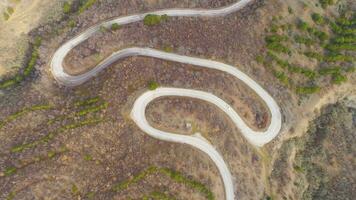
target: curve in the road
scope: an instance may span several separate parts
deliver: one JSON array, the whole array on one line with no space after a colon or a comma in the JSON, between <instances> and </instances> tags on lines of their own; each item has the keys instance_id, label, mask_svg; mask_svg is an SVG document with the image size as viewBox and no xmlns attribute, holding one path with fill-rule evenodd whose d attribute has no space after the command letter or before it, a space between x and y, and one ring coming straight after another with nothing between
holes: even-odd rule
<instances>
[{"instance_id":1,"label":"curve in the road","mask_svg":"<svg viewBox=\"0 0 356 200\"><path fill-rule=\"evenodd\" d=\"M165 141L188 144L199 149L207 154L215 163L221 175L225 188L225 195L227 200L233 200L235 197L232 176L223 158L215 148L204 139L194 136L189 136L166 132L153 128L147 121L145 114L147 105L156 98L167 96L178 96L195 98L207 101L215 105L226 113L232 120L239 129L245 138L251 143L257 146L262 146L275 138L278 134L281 128L281 116L280 109L275 101L261 86L248 76L233 66L210 60L179 55L160 51L148 48L129 48L118 51L114 53L91 70L83 74L76 76L69 75L64 70L63 65L63 61L67 54L75 47L99 31L101 26L109 27L115 23L122 25L140 21L148 14L175 16L209 16L209 17L226 15L242 8L253 0L242 0L225 8L205 10L185 9L170 9L122 17L93 26L74 38L62 45L55 53L51 62L51 70L54 77L59 83L68 86L76 86L85 82L116 61L123 58L133 56L144 56L193 65L225 72L239 79L252 89L262 99L270 110L271 118L270 124L266 131L261 132L255 131L246 125L239 115L234 111L232 107L221 99L209 93L201 91L175 88L160 88L154 91L150 91L143 94L135 101L131 114L131 118L136 122L140 129L155 138Z\"/></svg>"}]
</instances>

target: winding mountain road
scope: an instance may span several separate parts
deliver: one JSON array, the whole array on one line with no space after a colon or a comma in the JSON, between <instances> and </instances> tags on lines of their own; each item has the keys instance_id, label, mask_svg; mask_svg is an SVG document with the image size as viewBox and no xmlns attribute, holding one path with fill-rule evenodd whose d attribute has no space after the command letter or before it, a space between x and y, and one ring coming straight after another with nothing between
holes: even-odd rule
<instances>
[{"instance_id":1,"label":"winding mountain road","mask_svg":"<svg viewBox=\"0 0 356 200\"><path fill-rule=\"evenodd\" d=\"M239 129L245 138L252 144L258 146L262 146L275 138L278 134L281 128L281 117L280 108L272 97L261 86L248 76L233 66L210 60L179 55L148 48L129 48L118 51L114 53L91 70L83 74L76 76L69 75L64 70L63 65L63 61L67 54L75 47L99 31L101 26L109 27L115 23L122 25L140 21L148 14L195 17L202 16L212 17L226 15L239 10L253 0L242 0L229 6L218 9L211 9L207 10L197 9L170 9L122 17L93 26L74 38L62 45L55 53L51 62L51 70L54 77L60 84L67 86L76 86L85 82L96 75L101 71L118 60L126 57L135 56L141 56L157 58L159 59L193 65L205 68L217 70L230 74L243 82L249 87L262 99L270 110L271 118L270 124L266 131L260 132L252 130L241 118L234 110L231 106L218 97L210 93L196 90L175 88L159 88L153 91L144 92L135 102L131 112L131 117L141 130L145 132L149 135L160 140L186 144L190 145L206 153L215 163L221 175L225 188L225 195L227 200L235 200L233 181L232 176L227 165L219 152L206 140L200 137L184 135L166 132L153 128L147 121L145 113L147 106L156 98L168 96L179 96L200 99L215 105L227 114Z\"/></svg>"}]
</instances>

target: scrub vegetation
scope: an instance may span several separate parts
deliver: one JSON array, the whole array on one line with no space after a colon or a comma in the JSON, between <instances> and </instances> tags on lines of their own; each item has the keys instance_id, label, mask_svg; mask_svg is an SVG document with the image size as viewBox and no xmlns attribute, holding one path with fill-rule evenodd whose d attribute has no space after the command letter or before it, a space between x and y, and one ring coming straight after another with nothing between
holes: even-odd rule
<instances>
[{"instance_id":1,"label":"scrub vegetation","mask_svg":"<svg viewBox=\"0 0 356 200\"><path fill-rule=\"evenodd\" d=\"M285 142L280 150L280 156L274 164L271 180L275 185L274 192L280 194L285 194L284 190L286 186L291 187L296 199L314 200L349 199L353 199L353 187L356 179L355 175L349 172L355 171L355 166L349 163L355 162L354 155L356 148L356 143L354 134L356 127L355 119L356 115L356 109L349 107L342 103L326 106L322 111L321 115L310 124L308 131L303 137L293 138ZM290 166L288 163L289 157L293 151L296 152ZM282 199L283 195L278 197Z\"/></svg>"},{"instance_id":2,"label":"scrub vegetation","mask_svg":"<svg viewBox=\"0 0 356 200\"><path fill-rule=\"evenodd\" d=\"M323 88L334 84L338 85L347 81L350 74L355 71L354 61L356 48L356 44L354 38L356 37L355 26L356 16L350 10L344 9L339 9L339 13L337 17L332 18L319 13L314 12L310 16L313 22L312 24L308 23L301 18L297 18L293 25L281 21L279 17L274 17L272 23L271 28L268 30L269 34L265 37L266 47L266 53L257 57L256 61L271 70L274 75L283 85L292 89L298 94L305 95L317 93ZM297 64L300 60L294 60L293 57L301 57L303 56L311 62L317 63L304 66ZM326 9L326 5L331 5L334 3L327 1L319 1ZM294 14L289 11L289 15Z\"/></svg>"},{"instance_id":3,"label":"scrub vegetation","mask_svg":"<svg viewBox=\"0 0 356 200\"><path fill-rule=\"evenodd\" d=\"M168 168L161 168L154 166L152 166L148 168L133 176L133 178L127 180L117 184L113 187L113 190L117 192L128 189L132 184L136 184L144 179L148 176L157 173L161 174L166 176L172 180L178 183L183 184L201 193L209 200L213 200L215 199L213 193L203 184L190 178L185 176L181 173L170 169ZM150 194L150 196L162 197L167 198L167 196L162 193L157 193L155 192Z\"/></svg>"}]
</instances>

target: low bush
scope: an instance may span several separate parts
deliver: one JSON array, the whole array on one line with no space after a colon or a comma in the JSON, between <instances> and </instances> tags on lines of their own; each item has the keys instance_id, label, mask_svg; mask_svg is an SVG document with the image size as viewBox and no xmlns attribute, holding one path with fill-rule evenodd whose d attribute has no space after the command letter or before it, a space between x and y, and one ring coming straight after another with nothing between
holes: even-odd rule
<instances>
[{"instance_id":1,"label":"low bush","mask_svg":"<svg viewBox=\"0 0 356 200\"><path fill-rule=\"evenodd\" d=\"M297 28L303 31L307 31L309 27L309 25L305 22L302 20L300 18L297 22Z\"/></svg>"},{"instance_id":2,"label":"low bush","mask_svg":"<svg viewBox=\"0 0 356 200\"><path fill-rule=\"evenodd\" d=\"M348 80L347 77L339 73L335 73L337 74L333 74L332 78L332 82L335 84L340 84L347 81Z\"/></svg>"},{"instance_id":3,"label":"low bush","mask_svg":"<svg viewBox=\"0 0 356 200\"><path fill-rule=\"evenodd\" d=\"M316 86L310 86L306 87L298 87L296 88L296 92L299 94L312 94L316 93L320 91L320 87Z\"/></svg>"},{"instance_id":4,"label":"low bush","mask_svg":"<svg viewBox=\"0 0 356 200\"><path fill-rule=\"evenodd\" d=\"M295 42L299 43L300 44L305 44L306 46L310 46L314 44L315 43L314 40L310 39L312 38L305 37L298 35L297 34L294 38Z\"/></svg>"},{"instance_id":5,"label":"low bush","mask_svg":"<svg viewBox=\"0 0 356 200\"><path fill-rule=\"evenodd\" d=\"M37 60L39 57L39 53L38 51L41 44L42 39L40 37L36 37L34 42L32 45L32 52L30 57L22 72L19 72L18 74L11 78L0 81L0 89L7 89L21 82L32 73L36 64Z\"/></svg>"},{"instance_id":6,"label":"low bush","mask_svg":"<svg viewBox=\"0 0 356 200\"><path fill-rule=\"evenodd\" d=\"M63 13L66 14L70 14L71 12L72 6L69 2L65 1L67 2L64 2L63 6L62 10L63 8Z\"/></svg>"},{"instance_id":7,"label":"low bush","mask_svg":"<svg viewBox=\"0 0 356 200\"><path fill-rule=\"evenodd\" d=\"M328 7L329 6L334 5L335 1L334 3L334 0L319 0L320 5L321 3L322 8L324 8L324 9Z\"/></svg>"},{"instance_id":8,"label":"low bush","mask_svg":"<svg viewBox=\"0 0 356 200\"><path fill-rule=\"evenodd\" d=\"M317 24L320 25L324 24L325 22L324 18L319 14L317 13L313 13L311 16L313 21Z\"/></svg>"},{"instance_id":9,"label":"low bush","mask_svg":"<svg viewBox=\"0 0 356 200\"><path fill-rule=\"evenodd\" d=\"M321 62L322 61L324 60L324 56L321 54L315 52L307 51L308 52L304 52L304 54L306 57L315 59Z\"/></svg>"},{"instance_id":10,"label":"low bush","mask_svg":"<svg viewBox=\"0 0 356 200\"><path fill-rule=\"evenodd\" d=\"M289 84L289 79L287 75L285 75L285 73L277 71L275 71L274 74L275 77L281 82L285 85L289 85L290 83Z\"/></svg>"},{"instance_id":11,"label":"low bush","mask_svg":"<svg viewBox=\"0 0 356 200\"><path fill-rule=\"evenodd\" d=\"M322 75L338 74L340 74L341 70L341 67L329 67L327 68L323 68L319 70L319 74Z\"/></svg>"},{"instance_id":12,"label":"low bush","mask_svg":"<svg viewBox=\"0 0 356 200\"><path fill-rule=\"evenodd\" d=\"M147 15L146 15L143 21L144 23L144 25L148 26L152 26L160 24L162 22L166 21L168 19L168 15L161 15L149 14Z\"/></svg>"},{"instance_id":13,"label":"low bush","mask_svg":"<svg viewBox=\"0 0 356 200\"><path fill-rule=\"evenodd\" d=\"M332 42L338 44L343 44L348 43L346 44L352 43L356 43L356 37L352 36L338 36L334 38L333 38Z\"/></svg>"},{"instance_id":14,"label":"low bush","mask_svg":"<svg viewBox=\"0 0 356 200\"><path fill-rule=\"evenodd\" d=\"M203 184L197 181L193 180L188 177L184 176L182 173L166 168L160 168L153 166L152 166L145 170L144 170L137 174L132 178L128 180L122 182L113 186L113 191L118 192L126 189L131 185L136 183L142 180L151 174L156 173L158 172L167 176L177 183L181 183L195 190L196 190L205 195L208 200L214 200L215 198L212 192Z\"/></svg>"},{"instance_id":15,"label":"low bush","mask_svg":"<svg viewBox=\"0 0 356 200\"><path fill-rule=\"evenodd\" d=\"M88 9L89 8L94 5L94 2L95 4L97 0L80 0L79 14L80 13L81 13Z\"/></svg>"},{"instance_id":16,"label":"low bush","mask_svg":"<svg viewBox=\"0 0 356 200\"><path fill-rule=\"evenodd\" d=\"M150 81L148 84L149 91L150 90L156 90L159 86L159 84L158 83L154 81Z\"/></svg>"},{"instance_id":17,"label":"low bush","mask_svg":"<svg viewBox=\"0 0 356 200\"><path fill-rule=\"evenodd\" d=\"M114 31L119 30L121 27L119 24L115 23L111 25L111 30Z\"/></svg>"},{"instance_id":18,"label":"low bush","mask_svg":"<svg viewBox=\"0 0 356 200\"><path fill-rule=\"evenodd\" d=\"M354 57L346 55L345 55L338 53L328 53L328 55L327 53L325 57L324 55L324 60L327 62L337 62L341 61L346 62L352 62L354 61Z\"/></svg>"}]
</instances>

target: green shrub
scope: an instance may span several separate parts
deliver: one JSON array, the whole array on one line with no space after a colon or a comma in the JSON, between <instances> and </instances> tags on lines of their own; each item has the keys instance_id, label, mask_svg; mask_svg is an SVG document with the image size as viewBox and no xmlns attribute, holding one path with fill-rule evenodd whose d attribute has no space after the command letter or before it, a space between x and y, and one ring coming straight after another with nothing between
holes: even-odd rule
<instances>
[{"instance_id":1,"label":"green shrub","mask_svg":"<svg viewBox=\"0 0 356 200\"><path fill-rule=\"evenodd\" d=\"M64 2L63 7L63 13L66 14L70 14L71 13L71 9L72 5L68 2Z\"/></svg>"},{"instance_id":2,"label":"green shrub","mask_svg":"<svg viewBox=\"0 0 356 200\"><path fill-rule=\"evenodd\" d=\"M74 105L77 107L87 106L92 105L100 101L100 97L94 97L90 98L80 101L75 102Z\"/></svg>"},{"instance_id":3,"label":"green shrub","mask_svg":"<svg viewBox=\"0 0 356 200\"><path fill-rule=\"evenodd\" d=\"M309 25L305 22L303 20L299 19L297 23L297 28L303 31L307 31L309 27Z\"/></svg>"},{"instance_id":4,"label":"green shrub","mask_svg":"<svg viewBox=\"0 0 356 200\"><path fill-rule=\"evenodd\" d=\"M70 28L74 28L76 25L77 24L75 20L71 19L73 20L69 20L68 25Z\"/></svg>"},{"instance_id":5,"label":"green shrub","mask_svg":"<svg viewBox=\"0 0 356 200\"><path fill-rule=\"evenodd\" d=\"M152 26L160 24L162 22L166 21L168 19L168 15L161 15L149 14L147 15L146 15L143 21L144 23L144 25L148 26Z\"/></svg>"},{"instance_id":6,"label":"green shrub","mask_svg":"<svg viewBox=\"0 0 356 200\"><path fill-rule=\"evenodd\" d=\"M279 43L268 43L267 45L267 49L274 51L278 53L284 53L289 54L291 53L290 49L283 45Z\"/></svg>"},{"instance_id":7,"label":"green shrub","mask_svg":"<svg viewBox=\"0 0 356 200\"><path fill-rule=\"evenodd\" d=\"M6 79L2 81L0 81L0 89L6 89L15 85L19 83L25 79L26 77L30 75L33 70L39 56L39 54L38 50L41 44L42 39L40 37L36 37L34 43L32 44L33 48L32 51L31 56L28 61L24 68L22 73L19 72L18 74L13 77L9 79Z\"/></svg>"},{"instance_id":8,"label":"green shrub","mask_svg":"<svg viewBox=\"0 0 356 200\"><path fill-rule=\"evenodd\" d=\"M8 13L4 12L3 15L5 21L7 21L10 17L10 15Z\"/></svg>"},{"instance_id":9,"label":"green shrub","mask_svg":"<svg viewBox=\"0 0 356 200\"><path fill-rule=\"evenodd\" d=\"M327 62L336 62L340 61L347 62L353 62L354 58L351 56L344 55L337 53L328 53L325 57L324 55L324 60Z\"/></svg>"},{"instance_id":10,"label":"green shrub","mask_svg":"<svg viewBox=\"0 0 356 200\"><path fill-rule=\"evenodd\" d=\"M10 176L16 173L17 172L17 168L12 166L10 167L5 168L4 175L6 176Z\"/></svg>"},{"instance_id":11,"label":"green shrub","mask_svg":"<svg viewBox=\"0 0 356 200\"><path fill-rule=\"evenodd\" d=\"M149 175L158 172L167 176L177 183L181 183L195 190L196 190L205 195L208 200L214 200L215 198L213 194L206 186L199 182L191 179L183 175L182 173L174 171L170 169L166 168L160 168L153 166L152 166L145 170L144 170L137 174L132 178L124 181L120 183L114 185L112 188L113 191L118 192L126 189L131 185L136 183L142 180L148 176Z\"/></svg>"},{"instance_id":12,"label":"green shrub","mask_svg":"<svg viewBox=\"0 0 356 200\"><path fill-rule=\"evenodd\" d=\"M338 36L334 38L332 42L335 43L339 44L348 43L356 43L356 37L352 36Z\"/></svg>"},{"instance_id":13,"label":"green shrub","mask_svg":"<svg viewBox=\"0 0 356 200\"><path fill-rule=\"evenodd\" d=\"M262 55L258 55L257 57L256 55L256 61L261 64L264 63L264 57Z\"/></svg>"},{"instance_id":14,"label":"green shrub","mask_svg":"<svg viewBox=\"0 0 356 200\"><path fill-rule=\"evenodd\" d=\"M307 87L298 87L296 88L296 92L299 94L312 94L316 93L320 91L320 87L316 86L311 86Z\"/></svg>"},{"instance_id":15,"label":"green shrub","mask_svg":"<svg viewBox=\"0 0 356 200\"><path fill-rule=\"evenodd\" d=\"M163 49L164 51L169 53L172 52L173 52L173 50L172 46L167 45L163 47Z\"/></svg>"},{"instance_id":16,"label":"green shrub","mask_svg":"<svg viewBox=\"0 0 356 200\"><path fill-rule=\"evenodd\" d=\"M290 7L288 7L288 12L289 14L293 14L294 12L292 8Z\"/></svg>"},{"instance_id":17,"label":"green shrub","mask_svg":"<svg viewBox=\"0 0 356 200\"><path fill-rule=\"evenodd\" d=\"M325 22L324 18L319 14L317 13L313 13L311 16L313 21L317 24L320 25L324 24Z\"/></svg>"},{"instance_id":18,"label":"green shrub","mask_svg":"<svg viewBox=\"0 0 356 200\"><path fill-rule=\"evenodd\" d=\"M324 32L316 29L316 28L309 27L307 31L311 34L318 38L320 41L324 41L328 39L328 35Z\"/></svg>"},{"instance_id":19,"label":"green shrub","mask_svg":"<svg viewBox=\"0 0 356 200\"><path fill-rule=\"evenodd\" d=\"M313 40L310 38L297 35L294 37L295 42L299 43L300 44L305 44L306 46L310 46L314 44L315 43L314 40Z\"/></svg>"},{"instance_id":20,"label":"green shrub","mask_svg":"<svg viewBox=\"0 0 356 200\"><path fill-rule=\"evenodd\" d=\"M336 51L336 52L344 50L352 51L356 51L356 45L352 44L347 44L348 43L344 44L330 44L326 46L326 50L327 49L330 51Z\"/></svg>"},{"instance_id":21,"label":"green shrub","mask_svg":"<svg viewBox=\"0 0 356 200\"><path fill-rule=\"evenodd\" d=\"M289 79L287 75L285 75L285 73L277 71L275 71L274 74L275 77L285 85L289 85Z\"/></svg>"},{"instance_id":22,"label":"green shrub","mask_svg":"<svg viewBox=\"0 0 356 200\"><path fill-rule=\"evenodd\" d=\"M159 86L159 84L158 83L154 81L150 81L148 84L149 91L150 90L156 90Z\"/></svg>"},{"instance_id":23,"label":"green shrub","mask_svg":"<svg viewBox=\"0 0 356 200\"><path fill-rule=\"evenodd\" d=\"M339 67L330 67L326 68L323 68L319 70L319 74L324 75L336 74L340 74L341 70L341 68Z\"/></svg>"},{"instance_id":24,"label":"green shrub","mask_svg":"<svg viewBox=\"0 0 356 200\"><path fill-rule=\"evenodd\" d=\"M89 8L94 5L94 2L95 4L97 0L80 0L79 14L80 13L81 13L88 9Z\"/></svg>"},{"instance_id":25,"label":"green shrub","mask_svg":"<svg viewBox=\"0 0 356 200\"><path fill-rule=\"evenodd\" d=\"M100 104L102 105L98 105L91 107L89 107L79 111L79 112L76 113L77 116L82 116L86 115L90 113L98 112L102 110L107 108L108 107L108 103L104 102L106 103Z\"/></svg>"},{"instance_id":26,"label":"green shrub","mask_svg":"<svg viewBox=\"0 0 356 200\"><path fill-rule=\"evenodd\" d=\"M10 16L11 15L14 13L14 9L11 7L7 7L7 12Z\"/></svg>"},{"instance_id":27,"label":"green shrub","mask_svg":"<svg viewBox=\"0 0 356 200\"><path fill-rule=\"evenodd\" d=\"M332 81L334 84L340 84L347 81L347 77L339 73L335 74L333 74Z\"/></svg>"},{"instance_id":28,"label":"green shrub","mask_svg":"<svg viewBox=\"0 0 356 200\"><path fill-rule=\"evenodd\" d=\"M317 60L321 62L322 61L324 60L324 56L318 53L309 51L308 52L304 52L304 55L308 57L308 58L312 58Z\"/></svg>"},{"instance_id":29,"label":"green shrub","mask_svg":"<svg viewBox=\"0 0 356 200\"><path fill-rule=\"evenodd\" d=\"M324 9L328 7L329 6L333 5L334 4L334 0L319 0L320 5L321 3L322 8L324 8Z\"/></svg>"},{"instance_id":30,"label":"green shrub","mask_svg":"<svg viewBox=\"0 0 356 200\"><path fill-rule=\"evenodd\" d=\"M111 30L114 31L119 30L121 27L119 24L115 23L111 25Z\"/></svg>"}]
</instances>

